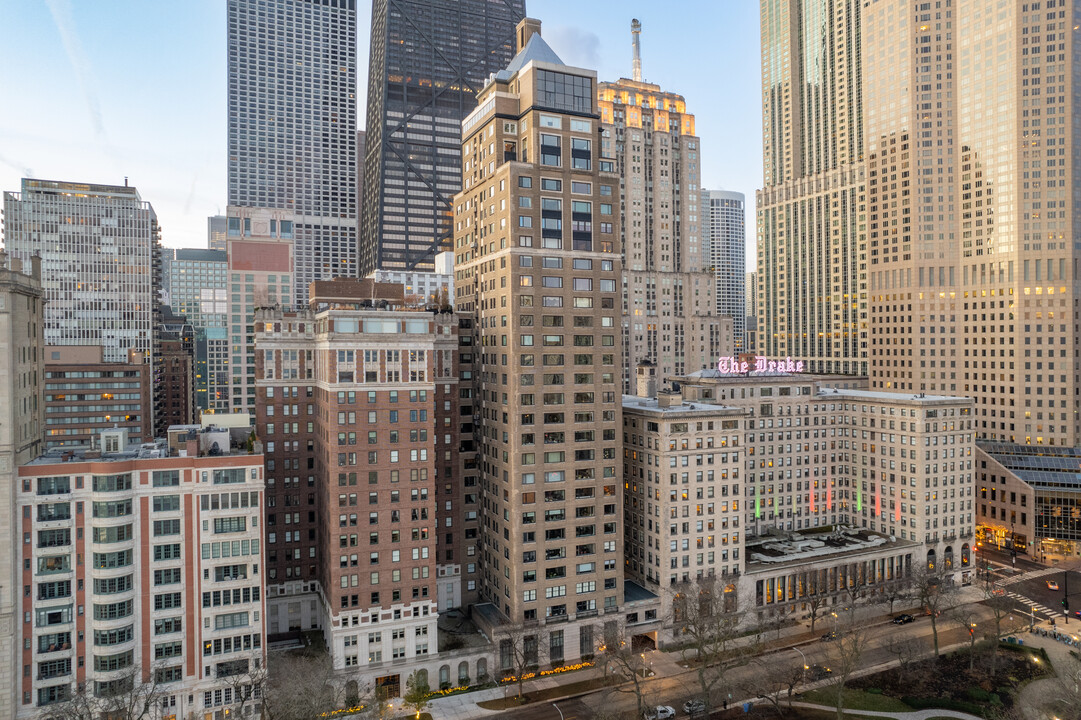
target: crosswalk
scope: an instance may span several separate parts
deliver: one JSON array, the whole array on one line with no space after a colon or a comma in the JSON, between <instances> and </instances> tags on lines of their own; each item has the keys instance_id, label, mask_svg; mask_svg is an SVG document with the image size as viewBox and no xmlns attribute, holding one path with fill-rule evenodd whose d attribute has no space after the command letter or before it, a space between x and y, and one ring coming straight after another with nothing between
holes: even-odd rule
<instances>
[{"instance_id":1,"label":"crosswalk","mask_svg":"<svg viewBox=\"0 0 1081 720\"><path fill-rule=\"evenodd\" d=\"M1036 613L1042 614L1048 617L1058 617L1062 612L1056 612L1018 593L1006 590L1005 595L1021 603L1026 609L1031 608L1035 609Z\"/></svg>"},{"instance_id":2,"label":"crosswalk","mask_svg":"<svg viewBox=\"0 0 1081 720\"><path fill-rule=\"evenodd\" d=\"M1033 570L1002 580L996 581L995 585L999 587L1004 587L1047 575L1062 572L1062 570L1057 568L1042 568Z\"/></svg>"},{"instance_id":3,"label":"crosswalk","mask_svg":"<svg viewBox=\"0 0 1081 720\"><path fill-rule=\"evenodd\" d=\"M1027 608L1033 608L1036 613L1043 614L1049 618L1061 616L1061 612L1049 608L1017 592L1005 588L1026 581L1061 572L1058 568L1040 568L1023 573L995 582L996 587L1003 589L1005 595L1017 601Z\"/></svg>"}]
</instances>

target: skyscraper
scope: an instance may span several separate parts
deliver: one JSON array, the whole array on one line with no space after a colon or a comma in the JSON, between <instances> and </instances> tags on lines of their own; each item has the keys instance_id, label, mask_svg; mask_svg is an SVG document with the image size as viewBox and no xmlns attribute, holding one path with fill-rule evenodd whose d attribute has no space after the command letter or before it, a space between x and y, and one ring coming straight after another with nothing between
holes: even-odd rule
<instances>
[{"instance_id":1,"label":"skyscraper","mask_svg":"<svg viewBox=\"0 0 1081 720\"><path fill-rule=\"evenodd\" d=\"M871 386L915 392L954 392L975 398L978 437L1008 443L1078 447L1081 438L1076 311L1080 289L1075 280L1081 251L1075 241L1079 166L1073 160L1079 98L1078 50L1072 29L1081 18L1078 5L1060 1L998 5L985 0L944 1L924 8L893 0L880 0L864 8L864 43L877 49L865 56L865 134L868 150L867 214L871 300Z\"/></svg>"},{"instance_id":2,"label":"skyscraper","mask_svg":"<svg viewBox=\"0 0 1081 720\"><path fill-rule=\"evenodd\" d=\"M860 53L860 0L761 0L764 188L757 193L757 265L759 286L758 327L759 352L768 356L803 358L813 372L866 373L867 299L865 263L864 180Z\"/></svg>"},{"instance_id":3,"label":"skyscraper","mask_svg":"<svg viewBox=\"0 0 1081 720\"><path fill-rule=\"evenodd\" d=\"M455 198L456 303L460 312L472 318L474 358L474 415L479 425L481 595L510 623L578 621L621 609L623 601L621 510L618 444L621 411L620 244L613 215L603 215L619 186L614 161L601 156L595 72L566 66L539 35L539 21L525 18L517 28L518 53L509 66L492 77L478 99L479 107L462 122L463 190ZM575 631L573 625L550 634L550 656L558 651L557 661L592 652L590 626Z\"/></svg>"},{"instance_id":4,"label":"skyscraper","mask_svg":"<svg viewBox=\"0 0 1081 720\"><path fill-rule=\"evenodd\" d=\"M623 338L623 392L629 392L637 364L646 359L656 364L660 380L711 366L720 355L733 352L732 337L722 337L704 233L708 216L700 211L700 140L695 134L695 117L687 111L684 96L662 90L657 84L623 78L615 82L603 82L598 85L598 107L602 123L602 155L614 158L620 178L618 198L603 198L599 215L618 213L623 257L623 302L621 323Z\"/></svg>"},{"instance_id":5,"label":"skyscraper","mask_svg":"<svg viewBox=\"0 0 1081 720\"><path fill-rule=\"evenodd\" d=\"M296 216L293 256L294 303L304 304L310 282L315 279L357 276L356 217L356 0L329 0L320 3L301 0L230 0L228 4L228 83L229 121L228 202L230 206L279 210Z\"/></svg>"},{"instance_id":6,"label":"skyscraper","mask_svg":"<svg viewBox=\"0 0 1081 720\"><path fill-rule=\"evenodd\" d=\"M732 342L735 352L744 352L748 348L745 340L747 312L745 290L746 274L745 264L746 260L745 198L743 193L717 190L702 190L702 200L703 252L707 252L715 286L717 313L732 317Z\"/></svg>"},{"instance_id":7,"label":"skyscraper","mask_svg":"<svg viewBox=\"0 0 1081 720\"><path fill-rule=\"evenodd\" d=\"M515 25L525 16L525 0L374 0L369 70L359 274L364 276L376 269L432 269L435 254L450 247L452 232L452 199L461 187L461 122L477 105L476 97L490 74L505 68L513 54Z\"/></svg>"},{"instance_id":8,"label":"skyscraper","mask_svg":"<svg viewBox=\"0 0 1081 720\"><path fill-rule=\"evenodd\" d=\"M212 369L209 365L209 337L227 326L229 298L228 267L226 247L226 232L222 230L221 249L167 249L170 306L174 312L187 318L195 329L194 366L194 382L195 404L198 410L211 409L209 386L211 372L224 372L227 368ZM222 216L222 227L226 225L227 218Z\"/></svg>"},{"instance_id":9,"label":"skyscraper","mask_svg":"<svg viewBox=\"0 0 1081 720\"><path fill-rule=\"evenodd\" d=\"M225 251L226 245L227 217L222 215L209 216L207 220L208 230L208 242L207 249L221 251Z\"/></svg>"},{"instance_id":10,"label":"skyscraper","mask_svg":"<svg viewBox=\"0 0 1081 720\"><path fill-rule=\"evenodd\" d=\"M34 255L42 256L42 282L47 301L44 313L45 344L52 345L101 345L105 362L127 362L129 350L135 350L144 361L153 364L154 315L160 278L159 228L153 206L141 199L136 187L22 179L22 193L4 192L4 223L6 248L11 254L27 261Z\"/></svg>"}]
</instances>

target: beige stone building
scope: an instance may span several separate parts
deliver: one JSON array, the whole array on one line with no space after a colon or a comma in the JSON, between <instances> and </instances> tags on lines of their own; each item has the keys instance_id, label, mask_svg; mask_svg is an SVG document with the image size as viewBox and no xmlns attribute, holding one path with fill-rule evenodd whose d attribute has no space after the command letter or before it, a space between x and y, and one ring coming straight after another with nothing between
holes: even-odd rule
<instances>
[{"instance_id":1,"label":"beige stone building","mask_svg":"<svg viewBox=\"0 0 1081 720\"><path fill-rule=\"evenodd\" d=\"M743 564L743 522L741 478L745 409L723 405L684 402L680 393L664 392L623 397L625 573L640 584L655 590L708 575L737 576Z\"/></svg>"},{"instance_id":2,"label":"beige stone building","mask_svg":"<svg viewBox=\"0 0 1081 720\"><path fill-rule=\"evenodd\" d=\"M494 75L478 96L478 109L463 121L463 190L454 200L455 289L458 311L473 318L475 416L479 443L481 596L505 622L548 624L548 657L569 659L594 649L591 624L597 615L618 612L623 605L623 545L619 465L621 343L619 329L621 268L617 197L620 185L614 162L601 154L595 72L565 65L539 36L539 22L528 18L517 27L518 54L507 69Z\"/></svg>"},{"instance_id":3,"label":"beige stone building","mask_svg":"<svg viewBox=\"0 0 1081 720\"><path fill-rule=\"evenodd\" d=\"M1061 2L996 4L985 0L965 0L942 7L916 7L898 0L879 0L864 7L863 43L875 50L864 57L864 132L868 154L868 268L871 285L871 378L874 389L966 395L975 398L976 435L991 442L1077 447L1081 433L1076 365L1078 285L1075 280L1079 249L1074 239L1076 171L1070 159L1077 94L1076 5Z\"/></svg>"},{"instance_id":4,"label":"beige stone building","mask_svg":"<svg viewBox=\"0 0 1081 720\"><path fill-rule=\"evenodd\" d=\"M41 261L35 257L23 262L0 251L0 341L6 349L0 356L0 396L5 397L0 423L0 538L9 549L21 547L21 533L18 523L17 496L19 485L16 468L37 456L42 448L44 407L40 398L44 374L43 290L41 283ZM13 552L0 553L0 720L12 720L21 700L19 681L21 663L18 653L19 628L22 612L18 602L20 594L11 590L22 585L20 558Z\"/></svg>"},{"instance_id":5,"label":"beige stone building","mask_svg":"<svg viewBox=\"0 0 1081 720\"><path fill-rule=\"evenodd\" d=\"M718 356L734 352L733 319L722 327L718 313L708 234L709 209L701 205L700 173L701 143L695 132L695 117L687 111L684 97L647 82L623 78L617 81L599 83L597 107L601 117L601 154L613 158L619 178L618 197L601 198L602 215L606 207L616 215L623 257L622 309L623 361L623 392L630 392L636 365L645 359L656 363L661 378L692 372L712 365ZM742 334L742 317L737 324Z\"/></svg>"}]
</instances>

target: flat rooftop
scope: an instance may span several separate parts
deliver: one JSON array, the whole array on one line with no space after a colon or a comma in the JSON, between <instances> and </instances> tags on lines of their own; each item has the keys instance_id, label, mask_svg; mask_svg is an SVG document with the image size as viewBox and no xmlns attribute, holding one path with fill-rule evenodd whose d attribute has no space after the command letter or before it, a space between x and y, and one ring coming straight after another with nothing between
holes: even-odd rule
<instances>
[{"instance_id":1,"label":"flat rooftop","mask_svg":"<svg viewBox=\"0 0 1081 720\"><path fill-rule=\"evenodd\" d=\"M849 555L857 555L889 549L893 551L917 547L918 543L866 530L841 526L826 526L819 531L779 532L772 534L747 538L745 542L746 573L767 572L776 569L802 565L821 560L831 560Z\"/></svg>"},{"instance_id":2,"label":"flat rooftop","mask_svg":"<svg viewBox=\"0 0 1081 720\"><path fill-rule=\"evenodd\" d=\"M635 411L646 411L676 415L707 415L711 416L724 415L745 415L748 409L712 403L699 400L684 400L678 404L663 407L657 397L648 398L634 395L622 395L622 405L624 409Z\"/></svg>"}]
</instances>

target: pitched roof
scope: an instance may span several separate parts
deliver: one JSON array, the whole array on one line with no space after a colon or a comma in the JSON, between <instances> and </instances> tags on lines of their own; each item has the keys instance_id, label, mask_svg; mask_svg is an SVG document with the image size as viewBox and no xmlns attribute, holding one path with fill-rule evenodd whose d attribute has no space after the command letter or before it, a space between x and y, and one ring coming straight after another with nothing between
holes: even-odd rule
<instances>
[{"instance_id":1,"label":"pitched roof","mask_svg":"<svg viewBox=\"0 0 1081 720\"><path fill-rule=\"evenodd\" d=\"M566 65L544 40L539 33L534 33L528 41L524 49L518 53L508 66L505 71L512 74L520 70L531 61L536 61L560 65Z\"/></svg>"}]
</instances>

